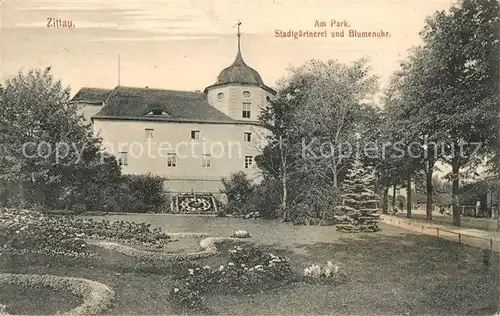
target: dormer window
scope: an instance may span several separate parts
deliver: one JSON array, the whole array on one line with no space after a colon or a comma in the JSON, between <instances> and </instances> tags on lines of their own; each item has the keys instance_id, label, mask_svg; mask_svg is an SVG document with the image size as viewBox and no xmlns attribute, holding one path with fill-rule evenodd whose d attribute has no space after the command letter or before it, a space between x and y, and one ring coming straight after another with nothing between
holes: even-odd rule
<instances>
[{"instance_id":1,"label":"dormer window","mask_svg":"<svg viewBox=\"0 0 500 316\"><path fill-rule=\"evenodd\" d=\"M151 110L147 113L144 115L164 116L168 116L168 112L167 114L164 110L158 109L152 109L154 110Z\"/></svg>"}]
</instances>

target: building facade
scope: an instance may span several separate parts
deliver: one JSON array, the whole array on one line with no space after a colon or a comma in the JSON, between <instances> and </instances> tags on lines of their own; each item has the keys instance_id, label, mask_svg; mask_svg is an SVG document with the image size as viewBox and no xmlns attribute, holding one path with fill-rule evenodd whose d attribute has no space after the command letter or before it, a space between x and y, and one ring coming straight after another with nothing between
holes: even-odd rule
<instances>
[{"instance_id":1,"label":"building facade","mask_svg":"<svg viewBox=\"0 0 500 316\"><path fill-rule=\"evenodd\" d=\"M241 170L253 181L259 181L260 174L254 160L265 145L268 132L258 121L259 112L269 99L274 97L276 93L273 89L265 85L259 73L244 62L240 47L240 35L238 31L238 48L236 58L232 64L221 71L215 83L209 86L202 92L182 91L118 86L113 89L82 88L71 101L80 104L85 118L92 122L95 134L103 139L105 150L118 158L124 174L152 174L165 177L165 190L171 193L211 193L217 196L222 188L221 179Z\"/></svg>"}]
</instances>

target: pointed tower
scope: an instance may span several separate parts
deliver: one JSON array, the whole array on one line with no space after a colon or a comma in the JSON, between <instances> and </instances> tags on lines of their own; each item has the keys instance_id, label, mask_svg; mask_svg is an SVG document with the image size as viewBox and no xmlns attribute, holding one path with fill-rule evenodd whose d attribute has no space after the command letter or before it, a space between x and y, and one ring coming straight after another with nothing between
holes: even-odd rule
<instances>
[{"instance_id":1,"label":"pointed tower","mask_svg":"<svg viewBox=\"0 0 500 316\"><path fill-rule=\"evenodd\" d=\"M237 36L237 54L233 63L228 67L222 70L218 76L216 83L204 89L205 94L206 93L209 104L236 120L242 120L257 121L260 109L265 103L268 97L272 98L276 95L276 91L265 85L259 73L254 69L248 66L243 59L241 51L241 37L240 28L241 22L239 22Z\"/></svg>"}]
</instances>

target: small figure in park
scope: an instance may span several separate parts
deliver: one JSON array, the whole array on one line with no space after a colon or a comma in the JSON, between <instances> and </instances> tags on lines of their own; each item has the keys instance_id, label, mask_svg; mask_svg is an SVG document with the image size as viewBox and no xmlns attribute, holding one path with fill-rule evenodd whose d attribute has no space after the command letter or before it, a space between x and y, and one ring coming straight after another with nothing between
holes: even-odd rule
<instances>
[{"instance_id":1,"label":"small figure in park","mask_svg":"<svg viewBox=\"0 0 500 316\"><path fill-rule=\"evenodd\" d=\"M380 197L373 190L375 178L371 171L365 169L359 159L356 159L349 170L343 184L342 205L335 207L336 218L341 222L336 225L337 230L344 232L375 232L379 230L378 224L379 220L379 210L378 205Z\"/></svg>"}]
</instances>

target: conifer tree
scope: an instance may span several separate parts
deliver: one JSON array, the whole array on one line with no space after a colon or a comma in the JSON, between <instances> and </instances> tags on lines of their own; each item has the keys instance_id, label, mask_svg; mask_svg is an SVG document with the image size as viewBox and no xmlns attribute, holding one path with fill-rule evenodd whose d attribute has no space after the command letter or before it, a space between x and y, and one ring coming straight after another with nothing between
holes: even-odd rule
<instances>
[{"instance_id":1,"label":"conifer tree","mask_svg":"<svg viewBox=\"0 0 500 316\"><path fill-rule=\"evenodd\" d=\"M369 169L365 169L359 159L355 159L351 167L348 171L346 178L343 183L342 205L335 207L336 217L340 222L336 225L337 229L342 232L374 232L379 230L378 225L379 218L378 211L379 196L373 190L375 181L375 177Z\"/></svg>"}]
</instances>

